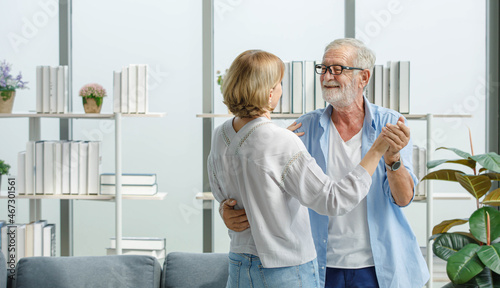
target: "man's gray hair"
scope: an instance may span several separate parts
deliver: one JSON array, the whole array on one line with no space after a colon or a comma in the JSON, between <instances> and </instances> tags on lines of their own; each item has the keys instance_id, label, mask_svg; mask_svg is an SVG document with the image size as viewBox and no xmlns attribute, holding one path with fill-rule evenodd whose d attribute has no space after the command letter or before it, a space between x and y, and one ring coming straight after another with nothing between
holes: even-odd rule
<instances>
[{"instance_id":1,"label":"man's gray hair","mask_svg":"<svg viewBox=\"0 0 500 288\"><path fill-rule=\"evenodd\" d=\"M325 50L325 54L332 49L336 49L341 47L350 46L356 49L357 55L353 62L354 67L366 69L372 69L375 63L376 57L374 52L365 45L362 41L352 38L342 38L333 41L326 46Z\"/></svg>"}]
</instances>

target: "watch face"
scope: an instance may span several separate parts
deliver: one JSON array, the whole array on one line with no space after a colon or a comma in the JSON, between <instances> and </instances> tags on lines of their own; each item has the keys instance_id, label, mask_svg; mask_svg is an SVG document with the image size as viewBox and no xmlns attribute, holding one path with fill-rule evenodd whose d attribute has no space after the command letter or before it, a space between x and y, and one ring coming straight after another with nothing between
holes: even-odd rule
<instances>
[{"instance_id":1,"label":"watch face","mask_svg":"<svg viewBox=\"0 0 500 288\"><path fill-rule=\"evenodd\" d=\"M397 162L393 163L392 167L391 167L393 171L395 171L400 168L401 164L401 162L399 161L395 161Z\"/></svg>"}]
</instances>

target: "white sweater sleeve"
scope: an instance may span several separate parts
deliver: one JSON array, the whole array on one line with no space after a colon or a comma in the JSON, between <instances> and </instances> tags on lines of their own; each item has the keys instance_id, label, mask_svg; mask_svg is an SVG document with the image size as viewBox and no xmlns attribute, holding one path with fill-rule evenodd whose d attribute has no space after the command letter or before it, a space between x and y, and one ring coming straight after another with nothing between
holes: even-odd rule
<instances>
[{"instance_id":1,"label":"white sweater sleeve","mask_svg":"<svg viewBox=\"0 0 500 288\"><path fill-rule=\"evenodd\" d=\"M292 157L284 169L281 175L281 185L284 190L292 196L300 201L301 204L312 209L321 214L333 216L346 214L358 205L362 199L366 196L370 188L372 179L369 174L363 167L359 165L339 182L335 182L326 175L323 172L314 159L306 151L301 151Z\"/></svg>"}]
</instances>

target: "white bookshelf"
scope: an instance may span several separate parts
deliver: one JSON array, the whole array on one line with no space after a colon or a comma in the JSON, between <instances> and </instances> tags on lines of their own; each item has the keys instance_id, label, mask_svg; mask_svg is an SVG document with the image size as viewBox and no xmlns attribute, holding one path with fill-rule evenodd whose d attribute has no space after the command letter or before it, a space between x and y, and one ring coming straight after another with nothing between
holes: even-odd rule
<instances>
[{"instance_id":1,"label":"white bookshelf","mask_svg":"<svg viewBox=\"0 0 500 288\"><path fill-rule=\"evenodd\" d=\"M115 161L116 187L116 195L15 195L19 199L29 199L29 216L30 222L40 220L41 216L41 205L40 201L46 199L73 200L98 200L111 201L115 202L115 236L117 240L116 252L119 256L122 251L121 245L122 233L122 199L143 200L163 200L168 194L164 192L149 196L135 195L122 195L121 188L122 163L121 150L122 117L129 118L159 118L164 117L166 113L127 114L116 113L112 114L93 114L75 113L53 114L27 112L29 113L0 113L0 118L29 118L29 140L34 141L40 140L41 118L68 119L106 119L114 121L115 129ZM6 193L1 192L0 199L6 198ZM61 227L61 230L69 231L69 227ZM62 238L61 241L69 242L72 240ZM66 243L70 247L73 243ZM60 226L64 226L62 222ZM72 218L72 215L67 216Z\"/></svg>"}]
</instances>

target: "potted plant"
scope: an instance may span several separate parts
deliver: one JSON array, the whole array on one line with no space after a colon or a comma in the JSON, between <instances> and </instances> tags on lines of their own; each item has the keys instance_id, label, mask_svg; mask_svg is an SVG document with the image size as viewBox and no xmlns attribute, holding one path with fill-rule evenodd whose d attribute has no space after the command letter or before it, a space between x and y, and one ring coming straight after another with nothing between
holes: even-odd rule
<instances>
[{"instance_id":1,"label":"potted plant","mask_svg":"<svg viewBox=\"0 0 500 288\"><path fill-rule=\"evenodd\" d=\"M460 170L446 169L439 170L428 173L422 180L440 180L457 182L476 199L476 211L471 214L469 219L454 219L444 221L434 227L432 232L433 236L428 240L434 240L433 247L434 254L447 262L446 268L448 276L452 282L443 287L498 287L500 280L500 212L496 209L488 206L500 206L500 188L490 191L493 181L500 181L500 156L493 152L484 154L474 155L471 142L471 154L458 149L442 147L436 150L444 149L452 151L461 158L450 160L446 159L430 161L426 165L430 169L445 163L452 163L468 169L472 173L466 173ZM470 230L466 232L448 232L453 226L469 223ZM483 166L478 169L477 164Z\"/></svg>"},{"instance_id":2,"label":"potted plant","mask_svg":"<svg viewBox=\"0 0 500 288\"><path fill-rule=\"evenodd\" d=\"M81 96L84 107L85 113L100 113L102 107L103 99L106 95L106 91L100 84L94 83L90 83L92 84L87 84L82 87L79 92L79 96Z\"/></svg>"},{"instance_id":3,"label":"potted plant","mask_svg":"<svg viewBox=\"0 0 500 288\"><path fill-rule=\"evenodd\" d=\"M22 76L21 71L15 78L11 73L11 65L4 60L4 61L0 63L0 113L11 113L15 96L16 89L22 89L27 88L27 82L22 81Z\"/></svg>"},{"instance_id":4,"label":"potted plant","mask_svg":"<svg viewBox=\"0 0 500 288\"><path fill-rule=\"evenodd\" d=\"M8 175L10 167L11 166L3 161L5 160L0 160L0 188L1 186L2 175Z\"/></svg>"}]
</instances>

